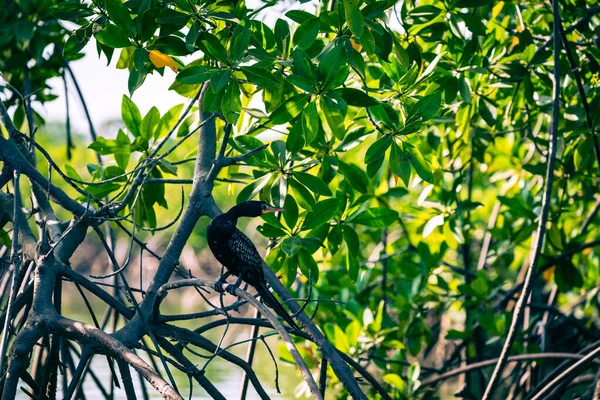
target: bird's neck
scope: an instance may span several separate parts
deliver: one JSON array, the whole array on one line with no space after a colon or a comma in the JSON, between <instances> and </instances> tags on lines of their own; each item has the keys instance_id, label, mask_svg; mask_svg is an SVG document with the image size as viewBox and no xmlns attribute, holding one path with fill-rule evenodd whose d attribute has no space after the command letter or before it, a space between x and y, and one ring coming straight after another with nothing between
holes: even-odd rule
<instances>
[{"instance_id":1,"label":"bird's neck","mask_svg":"<svg viewBox=\"0 0 600 400\"><path fill-rule=\"evenodd\" d=\"M226 213L223 214L236 225L238 218L243 217L245 217L244 212L241 206L242 205L236 205L226 212Z\"/></svg>"}]
</instances>

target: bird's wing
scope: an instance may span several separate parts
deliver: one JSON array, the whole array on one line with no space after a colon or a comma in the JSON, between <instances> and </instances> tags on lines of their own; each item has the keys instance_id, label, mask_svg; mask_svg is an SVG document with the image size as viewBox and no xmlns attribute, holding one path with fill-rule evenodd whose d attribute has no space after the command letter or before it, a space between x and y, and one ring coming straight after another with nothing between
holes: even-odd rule
<instances>
[{"instance_id":1,"label":"bird's wing","mask_svg":"<svg viewBox=\"0 0 600 400\"><path fill-rule=\"evenodd\" d=\"M255 268L262 273L262 259L253 243L245 234L238 230L236 230L233 234L229 241L229 246L232 252L237 255L242 263Z\"/></svg>"}]
</instances>

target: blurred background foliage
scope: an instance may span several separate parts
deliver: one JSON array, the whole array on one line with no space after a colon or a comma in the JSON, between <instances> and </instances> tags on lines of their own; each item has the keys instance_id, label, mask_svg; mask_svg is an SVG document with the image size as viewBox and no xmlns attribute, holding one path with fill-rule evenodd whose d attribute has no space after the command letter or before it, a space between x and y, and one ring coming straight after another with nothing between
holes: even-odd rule
<instances>
[{"instance_id":1,"label":"blurred background foliage","mask_svg":"<svg viewBox=\"0 0 600 400\"><path fill-rule=\"evenodd\" d=\"M458 396L480 397L489 371L480 369L444 383L431 378L467 363L497 358L512 316L512 311L527 264L539 214L547 157L552 105L552 9L547 1L407 0L403 1L337 0L306 4L273 21L265 17L276 0L249 8L245 2L189 0L101 0L90 3L74 1L22 0L6 3L0 15L0 69L4 81L0 87L17 127L25 132L39 126L35 138L76 186L93 196L120 199L131 183L130 175L158 145L206 80L212 83L201 107L220 116L216 128L222 139L225 123L234 125L226 154L236 156L268 143L267 149L221 173L214 194L222 210L242 200L259 198L287 209L279 218L272 215L244 229L262 249L268 246L266 261L297 296L327 301L309 303L307 310L335 346L362 364L383 383L392 398L445 398L467 383ZM561 56L559 142L546 241L523 328L514 353L576 352L598 339L598 165L597 118L600 63L598 7L579 0L560 1L564 45ZM69 74L65 66L84 56L81 49L94 40L98 55L129 71L128 89L131 96L150 74L163 74L166 67L178 72L171 87L183 100L163 115L155 107L143 115L128 95L122 98L122 125L92 140L86 135L75 135L65 151L65 126L46 126L35 108L64 94L49 90L48 79ZM186 139L197 125L196 112L191 112L169 141L168 149L183 140L155 169L138 197L122 213L132 213L139 236L158 248L165 245L172 230L156 231L178 217L192 175L197 143ZM559 364L558 360L532 364L523 384L526 365L511 368L502 390L519 398ZM199 258L182 256L182 264L198 276L217 276L218 267L207 252L204 229L209 220L202 220L188 245ZM309 342L301 344L310 367L318 368L320 356ZM345 398L344 390L331 373L329 397ZM82 201L89 201L55 174L52 181ZM153 269L149 261L140 280L144 287ZM40 172L48 169L45 157L37 156ZM583 394L586 385L568 389ZM371 399L380 396L364 385ZM289 360L283 348L279 359ZM75 269L91 268L84 262ZM5 231L3 245L10 245Z\"/></svg>"}]
</instances>

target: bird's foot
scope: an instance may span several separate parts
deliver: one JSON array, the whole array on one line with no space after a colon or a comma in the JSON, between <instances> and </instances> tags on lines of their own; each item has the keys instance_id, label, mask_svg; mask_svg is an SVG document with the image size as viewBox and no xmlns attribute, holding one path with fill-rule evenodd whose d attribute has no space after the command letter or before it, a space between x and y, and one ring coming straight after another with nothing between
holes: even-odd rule
<instances>
[{"instance_id":1,"label":"bird's foot","mask_svg":"<svg viewBox=\"0 0 600 400\"><path fill-rule=\"evenodd\" d=\"M238 287L234 284L235 285L228 285L226 289L225 290L230 294L235 296L236 294L235 292Z\"/></svg>"},{"instance_id":2,"label":"bird's foot","mask_svg":"<svg viewBox=\"0 0 600 400\"><path fill-rule=\"evenodd\" d=\"M215 282L214 287L215 290L220 293L224 293L226 291L224 287L225 284L229 284L225 281L220 279L219 280ZM226 289L229 289L229 285L228 288Z\"/></svg>"}]
</instances>

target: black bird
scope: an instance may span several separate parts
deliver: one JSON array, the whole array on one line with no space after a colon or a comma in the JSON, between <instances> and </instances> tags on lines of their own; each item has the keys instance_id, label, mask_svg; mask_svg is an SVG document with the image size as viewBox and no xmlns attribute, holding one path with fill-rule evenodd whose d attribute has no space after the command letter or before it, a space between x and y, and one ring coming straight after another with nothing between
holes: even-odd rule
<instances>
[{"instance_id":1,"label":"black bird","mask_svg":"<svg viewBox=\"0 0 600 400\"><path fill-rule=\"evenodd\" d=\"M226 282L226 278L232 274L239 278L234 285L227 288L232 295L242 280L251 285L255 288L265 304L271 308L295 329L299 327L292 318L268 289L265 278L262 265L263 261L252 241L243 233L235 227L239 217L256 217L266 213L282 211L285 209L274 207L263 201L247 201L234 206L228 211L214 218L207 228L207 238L210 249L215 257L228 270L219 279L214 286L222 292L222 285Z\"/></svg>"}]
</instances>

